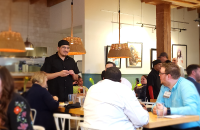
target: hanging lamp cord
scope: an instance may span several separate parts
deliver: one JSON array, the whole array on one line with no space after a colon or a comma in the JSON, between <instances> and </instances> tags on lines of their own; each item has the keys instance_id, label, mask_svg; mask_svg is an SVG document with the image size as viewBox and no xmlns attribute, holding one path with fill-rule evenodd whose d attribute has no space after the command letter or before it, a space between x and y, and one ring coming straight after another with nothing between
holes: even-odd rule
<instances>
[{"instance_id":1,"label":"hanging lamp cord","mask_svg":"<svg viewBox=\"0 0 200 130\"><path fill-rule=\"evenodd\" d=\"M10 0L10 12L9 16L10 14L9 23L9 30L11 30L11 15L12 17L11 12L11 8L12 0Z\"/></svg>"},{"instance_id":2,"label":"hanging lamp cord","mask_svg":"<svg viewBox=\"0 0 200 130\"><path fill-rule=\"evenodd\" d=\"M119 12L118 10L119 16L119 46L120 44L120 0L119 1Z\"/></svg>"},{"instance_id":3,"label":"hanging lamp cord","mask_svg":"<svg viewBox=\"0 0 200 130\"><path fill-rule=\"evenodd\" d=\"M71 5L71 37L73 37L73 0L72 0Z\"/></svg>"},{"instance_id":4,"label":"hanging lamp cord","mask_svg":"<svg viewBox=\"0 0 200 130\"><path fill-rule=\"evenodd\" d=\"M29 0L28 3L28 12L27 16L28 14L27 27L27 39L28 41L29 33Z\"/></svg>"}]
</instances>

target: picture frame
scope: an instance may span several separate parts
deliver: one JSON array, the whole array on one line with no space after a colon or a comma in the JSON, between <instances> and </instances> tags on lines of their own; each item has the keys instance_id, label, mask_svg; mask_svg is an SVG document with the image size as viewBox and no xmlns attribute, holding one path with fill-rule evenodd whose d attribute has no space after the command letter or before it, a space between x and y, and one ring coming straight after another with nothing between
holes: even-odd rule
<instances>
[{"instance_id":1,"label":"picture frame","mask_svg":"<svg viewBox=\"0 0 200 130\"><path fill-rule=\"evenodd\" d=\"M157 60L157 49L153 48L151 48L150 53L150 69L154 68L153 67L153 61L156 60Z\"/></svg>"},{"instance_id":2,"label":"picture frame","mask_svg":"<svg viewBox=\"0 0 200 130\"><path fill-rule=\"evenodd\" d=\"M111 62L112 62L116 64L116 67L120 69L121 67L121 58L108 58L107 56L109 52L111 46L107 46L106 49L106 62L110 61Z\"/></svg>"},{"instance_id":3,"label":"picture frame","mask_svg":"<svg viewBox=\"0 0 200 130\"><path fill-rule=\"evenodd\" d=\"M126 58L126 68L142 68L142 59L143 43L141 42L128 42L128 46L131 52L132 57L130 58Z\"/></svg>"},{"instance_id":4,"label":"picture frame","mask_svg":"<svg viewBox=\"0 0 200 130\"><path fill-rule=\"evenodd\" d=\"M183 67L184 69L185 70L186 70L187 64L187 45L179 44L173 44L172 47L172 58L177 58L177 64Z\"/></svg>"}]
</instances>

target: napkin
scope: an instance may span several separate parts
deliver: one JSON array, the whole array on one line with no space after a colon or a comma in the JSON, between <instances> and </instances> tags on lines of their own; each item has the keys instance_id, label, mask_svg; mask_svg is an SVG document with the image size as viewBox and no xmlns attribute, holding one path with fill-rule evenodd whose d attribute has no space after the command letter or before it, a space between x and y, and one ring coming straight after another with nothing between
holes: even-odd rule
<instances>
[{"instance_id":1,"label":"napkin","mask_svg":"<svg viewBox=\"0 0 200 130\"><path fill-rule=\"evenodd\" d=\"M183 115L168 115L163 117L167 118L179 118L185 116Z\"/></svg>"}]
</instances>

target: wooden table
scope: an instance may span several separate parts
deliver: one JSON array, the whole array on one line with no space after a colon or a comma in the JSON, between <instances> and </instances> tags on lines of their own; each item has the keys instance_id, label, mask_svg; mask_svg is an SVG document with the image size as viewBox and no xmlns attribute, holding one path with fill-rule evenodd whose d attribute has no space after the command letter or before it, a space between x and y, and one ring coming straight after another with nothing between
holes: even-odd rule
<instances>
[{"instance_id":1,"label":"wooden table","mask_svg":"<svg viewBox=\"0 0 200 130\"><path fill-rule=\"evenodd\" d=\"M70 109L69 112L70 114L83 115L84 115L84 112L82 108L72 108L74 109ZM58 110L60 112L65 112L65 107L59 107Z\"/></svg>"},{"instance_id":2,"label":"wooden table","mask_svg":"<svg viewBox=\"0 0 200 130\"><path fill-rule=\"evenodd\" d=\"M154 128L168 126L179 124L187 123L190 122L199 121L199 116L185 116L178 118L170 119L172 118L157 118L157 115L155 115L151 112L149 112L149 123L146 125L142 127L147 128Z\"/></svg>"},{"instance_id":3,"label":"wooden table","mask_svg":"<svg viewBox=\"0 0 200 130\"><path fill-rule=\"evenodd\" d=\"M178 118L170 119L172 118L157 118L157 115L155 115L151 112L149 112L149 123L146 125L142 127L147 128L154 128L168 126L179 124L181 124L191 122L199 121L199 116L185 116ZM69 113L79 115L84 115L84 113L83 109L79 108L73 108L75 109L70 109ZM60 112L64 111L62 112L64 112L65 109L63 107L59 107Z\"/></svg>"}]
</instances>

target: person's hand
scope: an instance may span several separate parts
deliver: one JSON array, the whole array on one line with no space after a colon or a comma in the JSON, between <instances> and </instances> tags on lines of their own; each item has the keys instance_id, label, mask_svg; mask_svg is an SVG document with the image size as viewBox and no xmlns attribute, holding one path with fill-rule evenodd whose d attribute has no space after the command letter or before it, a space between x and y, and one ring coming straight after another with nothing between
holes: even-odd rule
<instances>
[{"instance_id":1,"label":"person's hand","mask_svg":"<svg viewBox=\"0 0 200 130\"><path fill-rule=\"evenodd\" d=\"M144 105L141 101L140 103L145 111L146 109L147 111L146 105L145 107L145 103Z\"/></svg>"},{"instance_id":2,"label":"person's hand","mask_svg":"<svg viewBox=\"0 0 200 130\"><path fill-rule=\"evenodd\" d=\"M74 75L75 74L73 70L70 70L68 71L70 75Z\"/></svg>"},{"instance_id":3,"label":"person's hand","mask_svg":"<svg viewBox=\"0 0 200 130\"><path fill-rule=\"evenodd\" d=\"M57 96L53 96L53 99L57 101L58 101L58 97Z\"/></svg>"},{"instance_id":4,"label":"person's hand","mask_svg":"<svg viewBox=\"0 0 200 130\"><path fill-rule=\"evenodd\" d=\"M153 114L156 114L157 116L156 108L156 104L153 108Z\"/></svg>"},{"instance_id":5,"label":"person's hand","mask_svg":"<svg viewBox=\"0 0 200 130\"><path fill-rule=\"evenodd\" d=\"M78 81L74 81L73 84L74 86L74 84L78 84Z\"/></svg>"},{"instance_id":6,"label":"person's hand","mask_svg":"<svg viewBox=\"0 0 200 130\"><path fill-rule=\"evenodd\" d=\"M67 70L63 70L59 72L59 76L61 77L65 77L69 75L69 71Z\"/></svg>"},{"instance_id":7,"label":"person's hand","mask_svg":"<svg viewBox=\"0 0 200 130\"><path fill-rule=\"evenodd\" d=\"M153 114L157 114L156 110L158 108L159 109L163 109L163 106L164 108L164 115L167 115L167 108L162 105L163 104L157 104L157 108L156 108L156 104L153 109Z\"/></svg>"}]
</instances>

